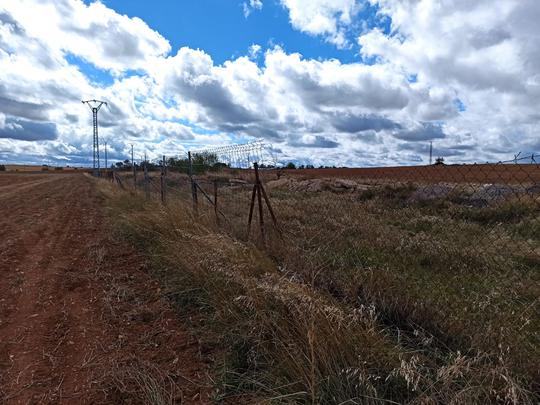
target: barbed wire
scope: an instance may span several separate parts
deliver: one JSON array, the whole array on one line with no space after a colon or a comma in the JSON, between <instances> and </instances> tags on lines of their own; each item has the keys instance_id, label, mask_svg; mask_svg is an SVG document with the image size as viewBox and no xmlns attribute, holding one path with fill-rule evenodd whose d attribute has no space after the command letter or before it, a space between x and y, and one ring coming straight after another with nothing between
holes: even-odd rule
<instances>
[{"instance_id":1,"label":"barbed wire","mask_svg":"<svg viewBox=\"0 0 540 405\"><path fill-rule=\"evenodd\" d=\"M520 158L521 152L519 152L519 153L515 155L513 159L508 160L504 161L499 161L498 164L506 164L513 163L518 164L518 162L528 161L532 164L536 164L536 157L537 157L533 152L531 155L521 156Z\"/></svg>"},{"instance_id":2,"label":"barbed wire","mask_svg":"<svg viewBox=\"0 0 540 405\"><path fill-rule=\"evenodd\" d=\"M192 151L192 155L213 155L221 162L226 164L232 168L250 168L256 162L263 166L275 166L277 163L272 147L261 139L243 144L235 144L213 147L199 149Z\"/></svg>"}]
</instances>

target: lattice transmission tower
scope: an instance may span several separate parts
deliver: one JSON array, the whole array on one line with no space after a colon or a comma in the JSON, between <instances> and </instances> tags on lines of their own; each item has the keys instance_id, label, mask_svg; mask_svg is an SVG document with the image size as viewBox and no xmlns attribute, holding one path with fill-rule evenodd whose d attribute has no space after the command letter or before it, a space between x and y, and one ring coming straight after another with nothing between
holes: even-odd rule
<instances>
[{"instance_id":1,"label":"lattice transmission tower","mask_svg":"<svg viewBox=\"0 0 540 405\"><path fill-rule=\"evenodd\" d=\"M93 172L94 176L100 176L100 164L99 147L98 124L98 112L104 104L108 106L107 102L93 99L95 100L90 100L82 101L83 104L87 104L90 108L93 114Z\"/></svg>"}]
</instances>

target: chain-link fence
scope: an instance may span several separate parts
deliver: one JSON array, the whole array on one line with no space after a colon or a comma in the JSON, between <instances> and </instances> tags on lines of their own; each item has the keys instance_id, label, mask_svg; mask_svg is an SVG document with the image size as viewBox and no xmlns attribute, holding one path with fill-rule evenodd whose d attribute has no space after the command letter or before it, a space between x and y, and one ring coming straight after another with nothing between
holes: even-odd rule
<instances>
[{"instance_id":1,"label":"chain-link fence","mask_svg":"<svg viewBox=\"0 0 540 405\"><path fill-rule=\"evenodd\" d=\"M515 161L492 164L436 165L426 166L354 169L336 168L320 169L232 168L228 165L209 166L205 163L185 164L184 157L164 158L160 161L139 167L138 171L117 172L115 176L125 188L136 187L150 199L159 199L165 204L181 203L176 209L192 210L196 218L237 239L253 243L265 249L286 278L327 292L348 308L373 307L385 331L407 347L422 348L445 357L475 352L505 360L501 367L510 367L529 379L537 375L540 279L540 166L533 162Z\"/></svg>"},{"instance_id":2,"label":"chain-link fence","mask_svg":"<svg viewBox=\"0 0 540 405\"><path fill-rule=\"evenodd\" d=\"M262 194L253 191L256 186L255 169L232 169L227 166L203 172L204 164L174 164L179 158L167 158L153 163L151 169L142 164L137 171L121 175L123 184L135 186L149 196L158 195L161 200L177 199L189 202L198 215L209 218L213 216L223 229L244 240L251 236L253 240L273 245L275 240L293 239L310 244L317 249L324 245L331 252L333 244L347 246L350 251L370 249L408 253L418 258L426 256L450 264L456 258L503 262L508 264L536 262L540 259L540 166L535 164L480 164L354 169L305 169L299 170L259 169ZM248 232L250 209L252 213L252 226Z\"/></svg>"}]
</instances>

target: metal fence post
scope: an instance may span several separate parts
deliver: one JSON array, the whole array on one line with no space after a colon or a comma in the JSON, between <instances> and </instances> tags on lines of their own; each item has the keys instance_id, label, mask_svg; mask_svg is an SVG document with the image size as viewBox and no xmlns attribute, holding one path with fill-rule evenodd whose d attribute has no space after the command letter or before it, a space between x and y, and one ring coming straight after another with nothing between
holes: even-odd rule
<instances>
[{"instance_id":1,"label":"metal fence post","mask_svg":"<svg viewBox=\"0 0 540 405\"><path fill-rule=\"evenodd\" d=\"M256 183L257 200L258 204L259 212L259 221L261 236L263 243L265 243L265 234L264 223L263 210L261 190L261 184L259 176L258 164L256 161L254 164Z\"/></svg>"},{"instance_id":2,"label":"metal fence post","mask_svg":"<svg viewBox=\"0 0 540 405\"><path fill-rule=\"evenodd\" d=\"M217 180L214 180L214 184L213 182L214 188L214 210L216 221L216 222L219 226L219 217L218 212L219 214L218 205L218 185Z\"/></svg>"},{"instance_id":3,"label":"metal fence post","mask_svg":"<svg viewBox=\"0 0 540 405\"><path fill-rule=\"evenodd\" d=\"M144 186L146 199L150 199L149 186L148 165L148 163L146 159L145 158L144 167Z\"/></svg>"},{"instance_id":4,"label":"metal fence post","mask_svg":"<svg viewBox=\"0 0 540 405\"><path fill-rule=\"evenodd\" d=\"M251 224L252 223L254 207L257 199L261 237L264 244L266 243L266 239L263 212L263 198L265 202L276 230L282 239L282 233L277 221L275 214L267 194L260 179L258 162L254 162L255 182L252 193L249 213L247 238L249 239Z\"/></svg>"},{"instance_id":5,"label":"metal fence post","mask_svg":"<svg viewBox=\"0 0 540 405\"><path fill-rule=\"evenodd\" d=\"M164 205L165 203L165 192L166 194L165 185L165 164L166 160L164 155L163 158L161 166L160 186L160 191L161 201Z\"/></svg>"},{"instance_id":6,"label":"metal fence post","mask_svg":"<svg viewBox=\"0 0 540 405\"><path fill-rule=\"evenodd\" d=\"M133 181L134 189L138 188L137 187L136 178L136 168L134 160L134 154L133 145L131 145L131 159L133 174Z\"/></svg>"},{"instance_id":7,"label":"metal fence post","mask_svg":"<svg viewBox=\"0 0 540 405\"><path fill-rule=\"evenodd\" d=\"M192 196L193 204L193 210L196 215L198 212L198 203L197 186L193 176L193 169L192 156L190 151L188 152L189 170L189 174L191 185Z\"/></svg>"}]
</instances>

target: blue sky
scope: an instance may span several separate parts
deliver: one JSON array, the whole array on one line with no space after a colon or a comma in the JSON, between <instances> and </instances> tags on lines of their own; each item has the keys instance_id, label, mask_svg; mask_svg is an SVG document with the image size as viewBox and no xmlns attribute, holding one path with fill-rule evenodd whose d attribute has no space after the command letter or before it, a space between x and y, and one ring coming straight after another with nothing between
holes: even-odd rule
<instances>
[{"instance_id":1,"label":"blue sky","mask_svg":"<svg viewBox=\"0 0 540 405\"><path fill-rule=\"evenodd\" d=\"M143 18L150 26L158 31L169 40L174 50L185 46L195 49L203 49L219 64L245 54L251 45L258 44L264 48L279 44L288 52L298 52L307 58L323 59L336 58L346 63L360 60L358 48L339 49L315 36L310 36L293 29L289 21L287 10L276 0L265 1L262 10L253 10L248 17L244 16L242 1L237 0L157 1L131 0L104 0L105 4L119 12L130 16ZM360 17L371 25L377 24L376 7L367 7ZM358 29L351 29L348 34L352 37L358 33ZM383 26L388 27L387 23Z\"/></svg>"},{"instance_id":2,"label":"blue sky","mask_svg":"<svg viewBox=\"0 0 540 405\"><path fill-rule=\"evenodd\" d=\"M301 54L307 59L337 59L344 63L363 61L368 64L370 60L363 60L357 46L338 47L316 36L306 34L293 29L289 21L289 16L285 7L275 0L266 1L261 10L253 9L247 17L244 12L244 2L237 0L208 0L186 1L163 0L159 1L129 0L103 0L104 4L121 14L142 19L153 29L157 31L170 42L173 54L182 47L201 49L211 56L217 65L247 54L252 45L257 44L264 50L278 45L288 52ZM79 66L84 73L98 85L110 85L114 80L107 70L98 69L86 60L68 54L68 61ZM381 21L376 15L377 7L366 7L359 17L371 27L379 27L388 33L390 20L386 18ZM349 38L354 40L355 35L359 35L360 27L351 27L347 33ZM262 64L262 59L257 57L257 63ZM85 0L86 4L91 4L93 0Z\"/></svg>"},{"instance_id":3,"label":"blue sky","mask_svg":"<svg viewBox=\"0 0 540 405\"><path fill-rule=\"evenodd\" d=\"M279 160L342 166L420 164L428 162L428 143L433 142L435 152L451 162L492 161L505 160L521 150L523 154L540 151L537 102L540 91L540 27L540 2L533 0L479 0L472 5L466 2L378 0L101 0L3 0L0 9L0 161L90 163L91 153L91 115L80 99L106 99L110 107L100 111L101 137L108 140L110 160L126 158L132 143L151 156L182 154L188 149L262 139L279 151Z\"/></svg>"}]
</instances>

